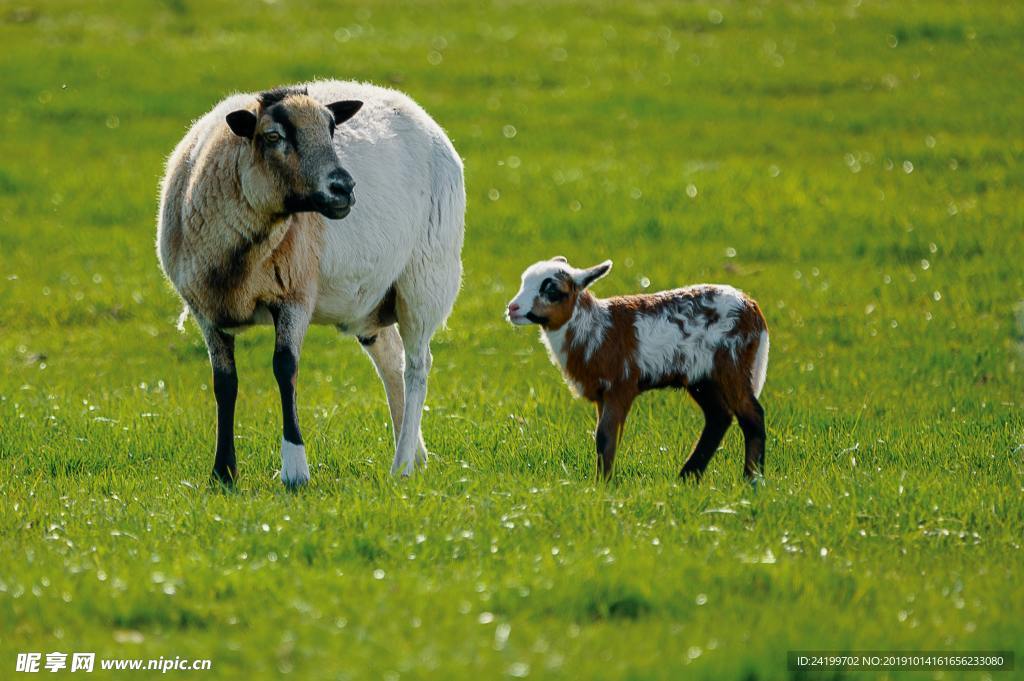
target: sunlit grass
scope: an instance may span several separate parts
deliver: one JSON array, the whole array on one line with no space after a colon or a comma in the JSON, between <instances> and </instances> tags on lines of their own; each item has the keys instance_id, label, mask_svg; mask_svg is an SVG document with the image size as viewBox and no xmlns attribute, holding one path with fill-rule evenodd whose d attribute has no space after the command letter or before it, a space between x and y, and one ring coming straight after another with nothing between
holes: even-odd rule
<instances>
[{"instance_id":1,"label":"sunlit grass","mask_svg":"<svg viewBox=\"0 0 1024 681\"><path fill-rule=\"evenodd\" d=\"M94 651L110 657L209 657L218 677L287 672L299 678L443 677L781 678L787 649L1021 649L1023 478L1024 256L1021 10L1012 3L600 3L308 6L288 3L49 3L0 9L5 86L0 164L0 512L0 669L12 669L15 651ZM310 489L290 495L275 481L279 420L268 331L252 331L239 341L239 489L228 494L207 488L214 438L213 399L205 353L196 329L175 332L178 303L160 276L153 247L156 188L163 160L191 121L224 95L317 76L367 79L407 90L445 126L465 160L469 197L464 288L447 330L437 336L424 432L435 457L428 471L406 482L389 478L391 440L382 388L354 340L316 328L306 342L300 377L300 411L314 475ZM616 267L596 291L606 295L716 280L742 287L762 302L773 336L767 388L769 484L755 494L741 481L741 438L731 432L701 486L679 486L674 478L702 424L683 393L645 395L631 416L613 485L595 484L591 407L572 400L532 330L512 329L501 318L525 264L557 253L583 266L611 257Z\"/></svg>"}]
</instances>

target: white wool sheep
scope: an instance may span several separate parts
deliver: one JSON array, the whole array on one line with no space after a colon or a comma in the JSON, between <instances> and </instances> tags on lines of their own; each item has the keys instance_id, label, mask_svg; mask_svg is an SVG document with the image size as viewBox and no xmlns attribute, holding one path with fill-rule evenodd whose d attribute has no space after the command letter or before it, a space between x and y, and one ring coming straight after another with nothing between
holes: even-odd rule
<instances>
[{"instance_id":1,"label":"white wool sheep","mask_svg":"<svg viewBox=\"0 0 1024 681\"><path fill-rule=\"evenodd\" d=\"M374 363L386 389L396 440L392 473L408 474L427 457L419 429L431 362L430 339L450 313L460 285L465 203L462 162L443 130L413 100L396 91L358 82L317 81L258 94L232 94L195 122L169 158L161 190L157 247L163 270L202 330L209 350L218 405L218 441L213 477L230 483L237 474L233 436L234 403L237 394L233 334L248 325L274 323L276 330L274 369L281 391L284 426L281 479L288 485L304 484L310 476L295 411L295 379L302 340L310 323L329 324L358 337Z\"/></svg>"}]
</instances>

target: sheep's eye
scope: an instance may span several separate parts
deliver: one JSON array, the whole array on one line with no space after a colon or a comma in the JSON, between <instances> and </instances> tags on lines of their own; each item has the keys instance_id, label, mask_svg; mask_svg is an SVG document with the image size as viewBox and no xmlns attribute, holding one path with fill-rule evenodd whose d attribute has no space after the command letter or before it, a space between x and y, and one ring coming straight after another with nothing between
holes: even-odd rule
<instances>
[{"instance_id":1,"label":"sheep's eye","mask_svg":"<svg viewBox=\"0 0 1024 681\"><path fill-rule=\"evenodd\" d=\"M264 134L264 139L269 143L276 143L281 140L281 136L277 131L272 131Z\"/></svg>"}]
</instances>

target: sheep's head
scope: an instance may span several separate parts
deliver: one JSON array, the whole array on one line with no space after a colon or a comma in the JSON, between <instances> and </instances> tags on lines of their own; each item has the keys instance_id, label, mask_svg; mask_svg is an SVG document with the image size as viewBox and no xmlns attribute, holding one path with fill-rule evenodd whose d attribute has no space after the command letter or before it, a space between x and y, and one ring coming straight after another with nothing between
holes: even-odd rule
<instances>
[{"instance_id":1,"label":"sheep's head","mask_svg":"<svg viewBox=\"0 0 1024 681\"><path fill-rule=\"evenodd\" d=\"M340 101L324 106L301 90L276 90L261 94L254 108L235 111L227 115L226 122L233 133L249 141L250 161L241 168L242 191L251 205L262 213L281 214L314 211L333 219L340 219L348 214L354 201L352 177L341 165L332 139L335 127L352 117L363 106L361 101Z\"/></svg>"},{"instance_id":2,"label":"sheep's head","mask_svg":"<svg viewBox=\"0 0 1024 681\"><path fill-rule=\"evenodd\" d=\"M588 269L578 269L570 266L564 257L558 256L550 260L535 263L524 271L520 290L507 307L507 318L515 325L539 324L546 329L556 330L570 320L580 294L592 284L610 271L613 263L609 260Z\"/></svg>"}]
</instances>

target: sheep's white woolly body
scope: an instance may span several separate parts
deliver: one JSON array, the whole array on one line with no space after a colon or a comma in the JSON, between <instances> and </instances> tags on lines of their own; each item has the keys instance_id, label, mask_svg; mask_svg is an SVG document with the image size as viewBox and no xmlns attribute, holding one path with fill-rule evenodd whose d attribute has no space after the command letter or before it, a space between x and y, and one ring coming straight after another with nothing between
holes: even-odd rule
<instances>
[{"instance_id":1,"label":"sheep's white woolly body","mask_svg":"<svg viewBox=\"0 0 1024 681\"><path fill-rule=\"evenodd\" d=\"M465 203L461 160L442 131L417 104L400 93L364 84L332 82L317 82L309 84L309 95L324 103L341 99L356 99L366 102L358 114L334 133L341 163L355 177L357 204L349 216L342 220L328 220L321 262L320 292L313 319L341 325L350 333L360 333L390 286L403 278L430 278L417 305L428 307L424 314L446 318L460 284L460 263L445 254L460 252L463 238L462 221ZM451 260L450 272L430 271L415 261L424 256ZM410 265L421 271L406 272Z\"/></svg>"},{"instance_id":2,"label":"sheep's white woolly body","mask_svg":"<svg viewBox=\"0 0 1024 681\"><path fill-rule=\"evenodd\" d=\"M705 378L713 368L716 350L727 348L735 358L737 345L747 340L730 334L736 325L738 316L745 306L743 294L729 286L707 285L702 300L710 305L717 318L709 320L692 297L680 297L675 300L669 300L658 314L637 314L635 325L637 339L636 362L643 376L653 379L682 371L692 383Z\"/></svg>"}]
</instances>

